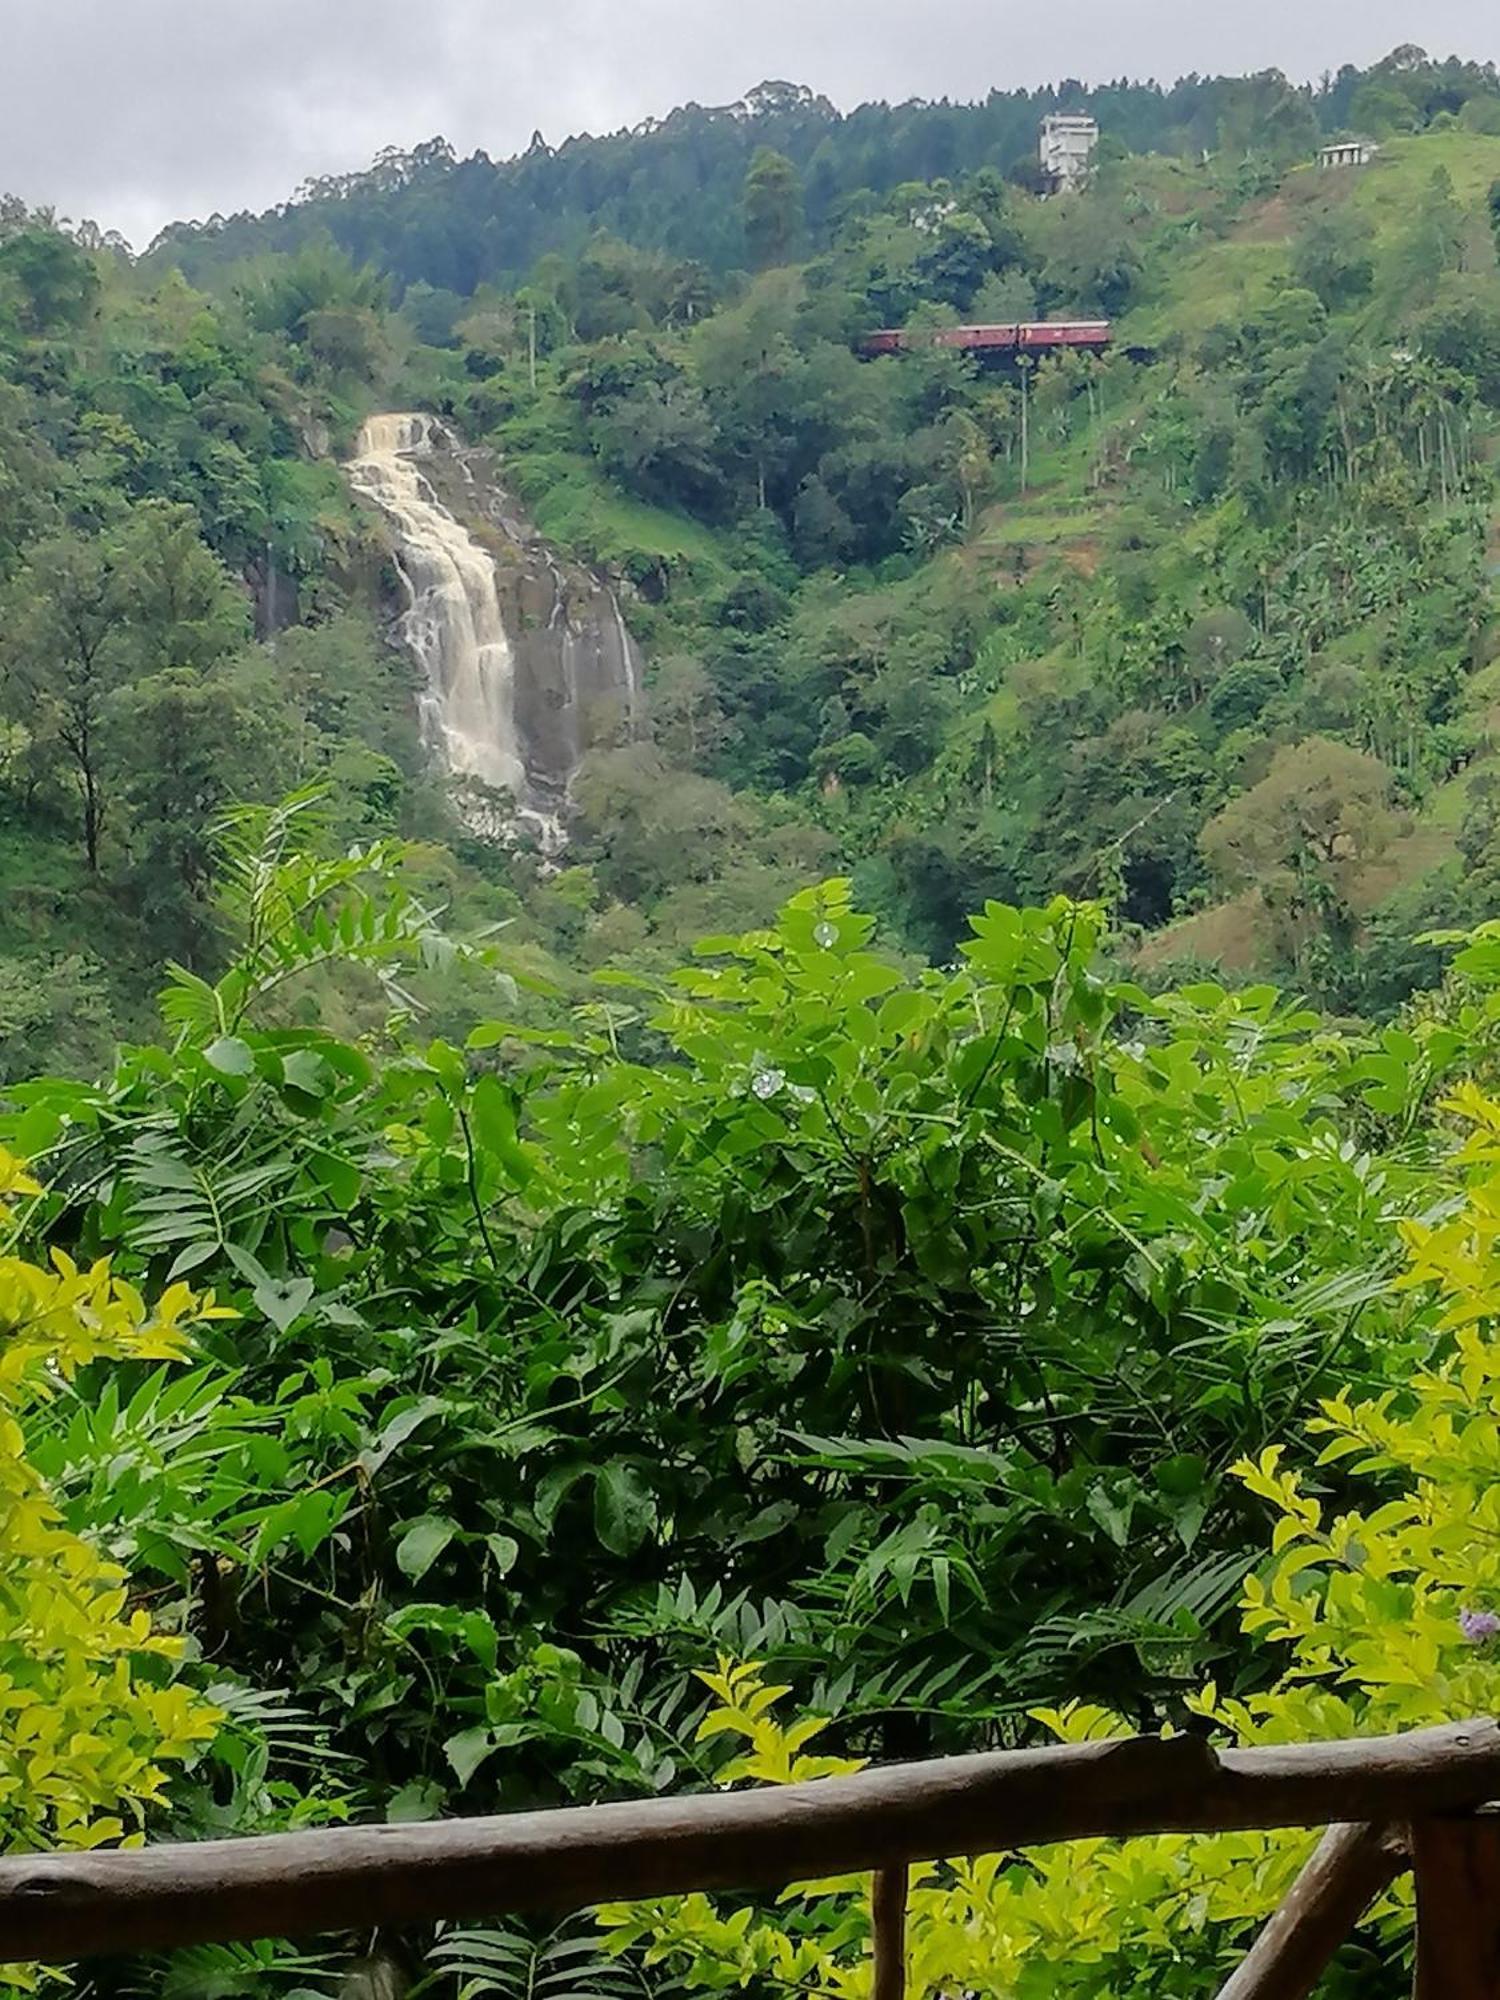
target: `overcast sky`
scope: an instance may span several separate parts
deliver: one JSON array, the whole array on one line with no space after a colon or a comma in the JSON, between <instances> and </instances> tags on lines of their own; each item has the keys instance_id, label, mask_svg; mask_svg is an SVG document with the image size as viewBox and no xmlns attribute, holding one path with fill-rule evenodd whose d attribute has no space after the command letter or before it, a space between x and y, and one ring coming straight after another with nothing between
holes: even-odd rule
<instances>
[{"instance_id":1,"label":"overcast sky","mask_svg":"<svg viewBox=\"0 0 1500 2000\"><path fill-rule=\"evenodd\" d=\"M554 144L573 132L614 129L687 100L730 102L766 76L806 82L846 107L868 98L961 97L1077 74L1086 80L1279 67L1298 78L1377 57L1406 40L1438 53L1500 58L1500 17L1492 0L1101 0L1030 6L1019 0L608 0L0 0L0 189L118 229L141 245L167 220L272 204L312 174L362 167L385 145L408 146L441 132L464 154L480 147L500 158L522 147L538 127Z\"/></svg>"}]
</instances>

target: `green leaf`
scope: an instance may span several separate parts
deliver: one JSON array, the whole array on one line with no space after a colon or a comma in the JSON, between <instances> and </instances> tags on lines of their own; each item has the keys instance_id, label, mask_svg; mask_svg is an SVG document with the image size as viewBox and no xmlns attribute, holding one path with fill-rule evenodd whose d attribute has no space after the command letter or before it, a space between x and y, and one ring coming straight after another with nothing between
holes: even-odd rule
<instances>
[{"instance_id":1,"label":"green leaf","mask_svg":"<svg viewBox=\"0 0 1500 2000\"><path fill-rule=\"evenodd\" d=\"M456 1733L444 1742L444 1753L461 1786L466 1786L496 1746L491 1730L481 1725Z\"/></svg>"},{"instance_id":2,"label":"green leaf","mask_svg":"<svg viewBox=\"0 0 1500 2000\"><path fill-rule=\"evenodd\" d=\"M449 1544L457 1531L455 1522L445 1517L423 1516L407 1529L396 1549L396 1561L399 1568L413 1583L420 1580Z\"/></svg>"},{"instance_id":3,"label":"green leaf","mask_svg":"<svg viewBox=\"0 0 1500 2000\"><path fill-rule=\"evenodd\" d=\"M464 1067L461 1055L450 1045L440 1040L433 1040L427 1047L426 1060L444 1088L456 1095L463 1090L465 1078Z\"/></svg>"},{"instance_id":4,"label":"green leaf","mask_svg":"<svg viewBox=\"0 0 1500 2000\"><path fill-rule=\"evenodd\" d=\"M432 1779L416 1779L402 1787L388 1802L385 1815L387 1823L398 1824L424 1821L439 1817L448 1795L444 1787Z\"/></svg>"},{"instance_id":5,"label":"green leaf","mask_svg":"<svg viewBox=\"0 0 1500 2000\"><path fill-rule=\"evenodd\" d=\"M1162 1492L1172 1498L1183 1498L1198 1493L1203 1486L1206 1475L1206 1462L1199 1454L1183 1453L1160 1461L1155 1468L1155 1478Z\"/></svg>"},{"instance_id":6,"label":"green leaf","mask_svg":"<svg viewBox=\"0 0 1500 2000\"><path fill-rule=\"evenodd\" d=\"M534 1508L539 1524L548 1531L568 1494L577 1483L589 1476L591 1469L586 1463L576 1462L570 1465L556 1468L544 1475L537 1488L534 1503Z\"/></svg>"},{"instance_id":7,"label":"green leaf","mask_svg":"<svg viewBox=\"0 0 1500 2000\"><path fill-rule=\"evenodd\" d=\"M867 1525L868 1517L865 1509L853 1505L840 1518L827 1536L824 1547L824 1559L829 1568L835 1568L853 1546Z\"/></svg>"},{"instance_id":8,"label":"green leaf","mask_svg":"<svg viewBox=\"0 0 1500 2000\"><path fill-rule=\"evenodd\" d=\"M1123 1492L1111 1493L1104 1483L1094 1483L1088 1492L1086 1503L1089 1512L1115 1544L1122 1549L1128 1546L1135 1495L1127 1489Z\"/></svg>"},{"instance_id":9,"label":"green leaf","mask_svg":"<svg viewBox=\"0 0 1500 2000\"><path fill-rule=\"evenodd\" d=\"M932 1003L928 995L907 989L892 993L884 1002L878 1016L881 1035L887 1039L907 1033L916 1025L932 1015Z\"/></svg>"},{"instance_id":10,"label":"green leaf","mask_svg":"<svg viewBox=\"0 0 1500 2000\"><path fill-rule=\"evenodd\" d=\"M1171 1511L1172 1525L1185 1550L1191 1551L1197 1540L1208 1511L1209 1496L1206 1489L1181 1500Z\"/></svg>"},{"instance_id":11,"label":"green leaf","mask_svg":"<svg viewBox=\"0 0 1500 2000\"><path fill-rule=\"evenodd\" d=\"M939 1614L945 1625L949 1622L951 1607L951 1564L949 1558L940 1556L933 1559L932 1566L932 1577Z\"/></svg>"},{"instance_id":12,"label":"green leaf","mask_svg":"<svg viewBox=\"0 0 1500 2000\"><path fill-rule=\"evenodd\" d=\"M320 1055L311 1050L299 1049L291 1052L282 1060L283 1080L286 1087L313 1099L321 1099L328 1093L331 1077L329 1067Z\"/></svg>"},{"instance_id":13,"label":"green leaf","mask_svg":"<svg viewBox=\"0 0 1500 2000\"><path fill-rule=\"evenodd\" d=\"M346 1503L345 1497L325 1488L298 1496L289 1525L291 1534L304 1556L311 1556L326 1541Z\"/></svg>"},{"instance_id":14,"label":"green leaf","mask_svg":"<svg viewBox=\"0 0 1500 2000\"><path fill-rule=\"evenodd\" d=\"M656 1518L655 1501L638 1468L624 1460L615 1460L600 1468L595 1478L594 1501L595 1530L602 1545L616 1555L627 1557L635 1553L651 1534Z\"/></svg>"},{"instance_id":15,"label":"green leaf","mask_svg":"<svg viewBox=\"0 0 1500 2000\"><path fill-rule=\"evenodd\" d=\"M488 1672L494 1673L498 1658L499 1634L491 1618L483 1610L471 1610L462 1615L459 1626L460 1635L475 1657Z\"/></svg>"},{"instance_id":16,"label":"green leaf","mask_svg":"<svg viewBox=\"0 0 1500 2000\"><path fill-rule=\"evenodd\" d=\"M447 1411L448 1405L442 1398L424 1398L400 1411L387 1421L375 1439L360 1454L360 1463L368 1474L378 1471L397 1448L425 1422Z\"/></svg>"},{"instance_id":17,"label":"green leaf","mask_svg":"<svg viewBox=\"0 0 1500 2000\"><path fill-rule=\"evenodd\" d=\"M170 1283L198 1268L218 1253L220 1246L215 1239L205 1239L186 1246L178 1254L168 1270L166 1281Z\"/></svg>"},{"instance_id":18,"label":"green leaf","mask_svg":"<svg viewBox=\"0 0 1500 2000\"><path fill-rule=\"evenodd\" d=\"M508 1535L496 1533L485 1536L485 1540L495 1564L497 1577L503 1577L509 1573L518 1559L520 1551L518 1542Z\"/></svg>"},{"instance_id":19,"label":"green leaf","mask_svg":"<svg viewBox=\"0 0 1500 2000\"><path fill-rule=\"evenodd\" d=\"M512 1092L494 1075L484 1075L475 1085L471 1099L471 1114L476 1135L482 1149L497 1160L512 1179L529 1180L531 1176L530 1164L518 1141L515 1097Z\"/></svg>"},{"instance_id":20,"label":"green leaf","mask_svg":"<svg viewBox=\"0 0 1500 2000\"><path fill-rule=\"evenodd\" d=\"M226 1036L215 1040L204 1052L204 1058L211 1067L225 1075L244 1077L254 1073L255 1061L251 1048L240 1037Z\"/></svg>"},{"instance_id":21,"label":"green leaf","mask_svg":"<svg viewBox=\"0 0 1500 2000\"><path fill-rule=\"evenodd\" d=\"M314 1152L309 1157L309 1164L313 1174L327 1191L335 1207L342 1213L347 1213L356 1203L360 1194L362 1182L359 1170L353 1163L339 1156L324 1152Z\"/></svg>"},{"instance_id":22,"label":"green leaf","mask_svg":"<svg viewBox=\"0 0 1500 2000\"><path fill-rule=\"evenodd\" d=\"M256 1285L252 1295L257 1308L276 1328L278 1332L285 1334L307 1308L313 1298L315 1287L311 1278L298 1278L281 1284L269 1279Z\"/></svg>"}]
</instances>

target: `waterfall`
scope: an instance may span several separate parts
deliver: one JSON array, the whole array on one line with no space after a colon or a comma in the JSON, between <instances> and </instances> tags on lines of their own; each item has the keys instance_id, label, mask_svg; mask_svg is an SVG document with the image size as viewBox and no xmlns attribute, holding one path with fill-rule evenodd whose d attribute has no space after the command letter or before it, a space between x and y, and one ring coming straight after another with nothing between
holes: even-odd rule
<instances>
[{"instance_id":1,"label":"waterfall","mask_svg":"<svg viewBox=\"0 0 1500 2000\"><path fill-rule=\"evenodd\" d=\"M512 805L498 814L472 796L463 809L474 831L505 838L517 823L530 828L548 857L566 847L565 822L575 775L595 744L634 740L643 730L643 666L609 578L562 555L536 530L484 447L467 446L436 417L418 412L373 415L363 426L347 475L353 492L379 510L389 524L406 601L396 630L421 667L420 718L424 742L447 770L507 795ZM485 544L472 537L464 520L484 522ZM498 568L490 548L504 551Z\"/></svg>"},{"instance_id":2,"label":"waterfall","mask_svg":"<svg viewBox=\"0 0 1500 2000\"><path fill-rule=\"evenodd\" d=\"M451 771L512 795L520 817L538 827L545 849L561 845L561 827L553 815L536 809L515 722L515 663L500 607L494 562L441 502L419 464L445 435L437 420L424 414L397 413L373 416L363 425L348 475L354 490L385 514L396 532L396 563L408 597L398 633L423 668L426 686L419 699L423 738Z\"/></svg>"}]
</instances>

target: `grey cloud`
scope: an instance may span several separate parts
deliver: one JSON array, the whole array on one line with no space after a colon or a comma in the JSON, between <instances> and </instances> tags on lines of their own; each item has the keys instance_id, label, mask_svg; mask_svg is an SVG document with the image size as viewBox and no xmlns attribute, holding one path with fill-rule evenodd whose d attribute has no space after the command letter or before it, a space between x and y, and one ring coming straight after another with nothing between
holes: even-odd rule
<instances>
[{"instance_id":1,"label":"grey cloud","mask_svg":"<svg viewBox=\"0 0 1500 2000\"><path fill-rule=\"evenodd\" d=\"M271 204L310 175L361 167L384 145L408 146L441 131L464 153L480 146L499 157L522 146L537 127L554 141L578 130L614 129L682 101L727 102L767 75L807 82L845 105L871 97L962 96L1074 74L1088 79L1277 67L1305 77L1348 60L1368 62L1402 40L1480 58L1496 52L1493 0L1266 0L1252 8L1207 7L1181 0L1074 0L1070 7L1024 7L992 0L514 0L4 0L0 7L0 187L146 240L166 219Z\"/></svg>"}]
</instances>

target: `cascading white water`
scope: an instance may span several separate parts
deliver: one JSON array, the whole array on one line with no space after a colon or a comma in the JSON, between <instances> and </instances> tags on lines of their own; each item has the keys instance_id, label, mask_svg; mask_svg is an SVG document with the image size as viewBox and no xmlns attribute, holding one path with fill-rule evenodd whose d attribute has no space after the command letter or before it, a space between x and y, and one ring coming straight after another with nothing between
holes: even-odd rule
<instances>
[{"instance_id":1,"label":"cascading white water","mask_svg":"<svg viewBox=\"0 0 1500 2000\"><path fill-rule=\"evenodd\" d=\"M400 413L372 416L362 427L348 475L355 490L381 510L397 532L396 562L409 596L399 634L423 666L428 685L420 700L423 737L454 773L473 777L513 797L519 815L539 827L545 848L562 839L557 820L529 806L527 774L516 731L512 650L502 618L493 561L440 501L418 463L444 435L436 419L424 414Z\"/></svg>"}]
</instances>

